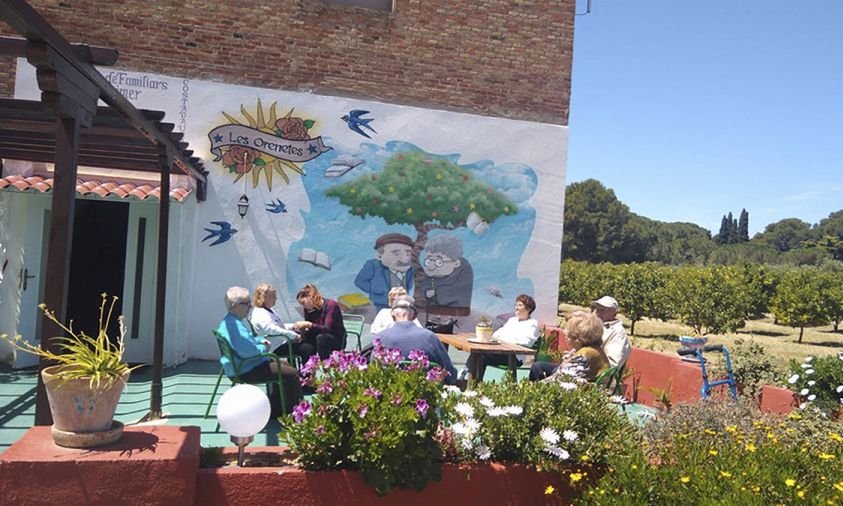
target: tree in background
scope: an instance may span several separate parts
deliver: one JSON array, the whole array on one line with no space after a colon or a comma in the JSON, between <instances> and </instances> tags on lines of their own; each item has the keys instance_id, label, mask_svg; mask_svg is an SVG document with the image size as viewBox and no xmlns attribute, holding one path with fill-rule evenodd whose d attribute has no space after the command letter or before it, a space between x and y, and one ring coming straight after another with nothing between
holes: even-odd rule
<instances>
[{"instance_id":1,"label":"tree in background","mask_svg":"<svg viewBox=\"0 0 843 506\"><path fill-rule=\"evenodd\" d=\"M724 244L728 244L728 240L730 236L731 220L731 212L728 219L726 215L722 216L720 229L716 239L717 244L723 245Z\"/></svg>"},{"instance_id":2,"label":"tree in background","mask_svg":"<svg viewBox=\"0 0 843 506\"><path fill-rule=\"evenodd\" d=\"M417 235L413 249L413 261L417 279L424 273L419 264L419 254L427 242L429 232L436 229L453 230L465 226L469 214L474 213L491 225L501 215L513 215L517 213L517 206L500 192L473 177L468 171L446 159L419 152L407 152L394 155L385 162L381 173L363 175L347 182L329 188L325 193L330 197L338 198L341 203L349 208L351 214L363 218L370 216L380 217L388 224L410 224L416 229Z\"/></svg>"},{"instance_id":3,"label":"tree in background","mask_svg":"<svg viewBox=\"0 0 843 506\"><path fill-rule=\"evenodd\" d=\"M731 266L705 268L683 267L676 268L665 284L664 294L660 297L668 307L673 317L692 327L697 334L732 332L744 326L750 305L748 292L745 288L742 274L739 268Z\"/></svg>"},{"instance_id":4,"label":"tree in background","mask_svg":"<svg viewBox=\"0 0 843 506\"><path fill-rule=\"evenodd\" d=\"M782 274L782 269L771 268L770 266L757 264L744 264L741 268L744 286L746 287L749 302L747 316L750 318L763 318L770 310L771 301L776 292L778 283Z\"/></svg>"},{"instance_id":5,"label":"tree in background","mask_svg":"<svg viewBox=\"0 0 843 506\"><path fill-rule=\"evenodd\" d=\"M607 277L608 285L605 289L605 293L617 299L622 313L631 321L630 334L635 335L635 323L646 317L666 317L665 306L659 296L663 289L665 282L664 267L652 262L635 264L617 265Z\"/></svg>"},{"instance_id":6,"label":"tree in background","mask_svg":"<svg viewBox=\"0 0 843 506\"><path fill-rule=\"evenodd\" d=\"M818 269L811 266L788 270L783 274L771 303L771 311L779 323L800 329L798 343L802 342L805 327L825 324L830 321L827 304L828 294L824 293L829 289L828 280L822 278Z\"/></svg>"},{"instance_id":7,"label":"tree in background","mask_svg":"<svg viewBox=\"0 0 843 506\"><path fill-rule=\"evenodd\" d=\"M736 242L745 242L749 241L749 220L748 213L746 209L742 209L738 223L737 235L738 241Z\"/></svg>"},{"instance_id":8,"label":"tree in background","mask_svg":"<svg viewBox=\"0 0 843 506\"><path fill-rule=\"evenodd\" d=\"M643 260L645 256L644 243L630 224L631 214L628 207L619 201L612 190L606 188L594 178L570 184L566 189L565 203L564 234L562 246L562 258L595 262L630 262Z\"/></svg>"},{"instance_id":9,"label":"tree in background","mask_svg":"<svg viewBox=\"0 0 843 506\"><path fill-rule=\"evenodd\" d=\"M812 232L810 224L795 218L788 218L768 225L763 232L754 238L766 242L775 248L780 252L785 252L799 247L801 243L812 239Z\"/></svg>"},{"instance_id":10,"label":"tree in background","mask_svg":"<svg viewBox=\"0 0 843 506\"><path fill-rule=\"evenodd\" d=\"M826 270L821 273L822 285L826 287L822 294L826 297L824 303L830 320L833 325L833 331L838 333L841 320L843 320L843 268L836 270Z\"/></svg>"}]
</instances>

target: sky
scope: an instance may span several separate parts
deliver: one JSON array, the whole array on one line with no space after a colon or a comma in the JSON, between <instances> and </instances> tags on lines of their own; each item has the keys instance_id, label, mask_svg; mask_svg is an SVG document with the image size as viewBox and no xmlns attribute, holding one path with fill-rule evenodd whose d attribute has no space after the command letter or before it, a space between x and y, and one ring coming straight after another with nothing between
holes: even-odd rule
<instances>
[{"instance_id":1,"label":"sky","mask_svg":"<svg viewBox=\"0 0 843 506\"><path fill-rule=\"evenodd\" d=\"M576 16L575 28L567 183L593 178L599 180L635 213L658 221L695 223L717 234L723 215L731 212L737 218L744 207L748 211L750 235L763 231L768 224L790 217L814 224L843 207L843 0L592 0L591 13ZM586 12L586 0L578 0L578 12Z\"/></svg>"}]
</instances>

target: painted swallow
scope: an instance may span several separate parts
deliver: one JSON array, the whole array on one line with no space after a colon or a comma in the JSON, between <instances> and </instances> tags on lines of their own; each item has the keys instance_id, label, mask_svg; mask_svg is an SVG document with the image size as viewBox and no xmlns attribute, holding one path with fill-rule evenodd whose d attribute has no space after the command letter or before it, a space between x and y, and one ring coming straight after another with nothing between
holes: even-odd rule
<instances>
[{"instance_id":1,"label":"painted swallow","mask_svg":"<svg viewBox=\"0 0 843 506\"><path fill-rule=\"evenodd\" d=\"M221 221L212 221L211 224L218 226L220 230L215 230L208 228L204 228L204 230L210 233L200 242L203 242L213 237L218 237L214 242L210 243L210 246L218 245L229 240L238 229L233 228L229 222Z\"/></svg>"},{"instance_id":2,"label":"painted swallow","mask_svg":"<svg viewBox=\"0 0 843 506\"><path fill-rule=\"evenodd\" d=\"M266 211L274 214L287 213L286 205L279 199L266 204Z\"/></svg>"},{"instance_id":3,"label":"painted swallow","mask_svg":"<svg viewBox=\"0 0 843 506\"><path fill-rule=\"evenodd\" d=\"M488 286L483 289L489 294L495 297L500 298L504 298L504 297L500 288L492 285L493 286Z\"/></svg>"},{"instance_id":4,"label":"painted swallow","mask_svg":"<svg viewBox=\"0 0 843 506\"><path fill-rule=\"evenodd\" d=\"M346 115L344 115L340 118L345 121L350 129L367 138L371 139L370 135L364 132L361 128L365 128L376 134L377 133L369 124L374 118L361 118L364 114L369 114L369 111L361 110L352 110Z\"/></svg>"}]
</instances>

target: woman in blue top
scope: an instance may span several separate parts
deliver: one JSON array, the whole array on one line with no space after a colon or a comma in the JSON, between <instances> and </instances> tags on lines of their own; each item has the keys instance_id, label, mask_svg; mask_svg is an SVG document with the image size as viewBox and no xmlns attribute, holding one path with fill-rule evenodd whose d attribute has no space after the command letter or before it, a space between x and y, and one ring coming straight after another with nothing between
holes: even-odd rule
<instances>
[{"instance_id":1,"label":"woman in blue top","mask_svg":"<svg viewBox=\"0 0 843 506\"><path fill-rule=\"evenodd\" d=\"M228 289L225 296L225 304L228 311L216 331L227 340L235 355L234 359L242 381L249 383L267 382L277 378L278 372L276 362L258 355L267 351L270 342L263 337L254 335L250 326L245 320L251 308L250 292L245 288L235 286ZM302 393L297 369L284 362L280 362L282 378L287 404L288 413L301 399ZM275 416L282 413L280 397L277 387L273 387L270 399ZM235 366L225 357L221 357L220 361L227 377L235 377Z\"/></svg>"}]
</instances>

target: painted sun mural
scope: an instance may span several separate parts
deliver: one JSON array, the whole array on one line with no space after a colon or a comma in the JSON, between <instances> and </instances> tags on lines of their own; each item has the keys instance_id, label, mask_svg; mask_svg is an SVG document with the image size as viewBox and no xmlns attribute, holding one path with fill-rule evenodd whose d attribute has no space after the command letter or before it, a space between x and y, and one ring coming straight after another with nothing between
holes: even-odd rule
<instances>
[{"instance_id":1,"label":"painted sun mural","mask_svg":"<svg viewBox=\"0 0 843 506\"><path fill-rule=\"evenodd\" d=\"M315 120L293 115L296 109L292 108L281 117L277 116L277 101L271 104L266 114L259 99L252 114L243 104L239 108L243 119L239 119L223 111L223 116L230 122L210 130L208 135L211 142L211 151L215 157L214 161L221 161L223 166L234 178L234 183L251 174L252 187L257 188L263 174L267 187L271 192L274 176L279 176L289 185L290 177L287 172L305 175L301 165L332 149L330 146L326 146L320 136L313 137L311 132L316 124Z\"/></svg>"}]
</instances>

